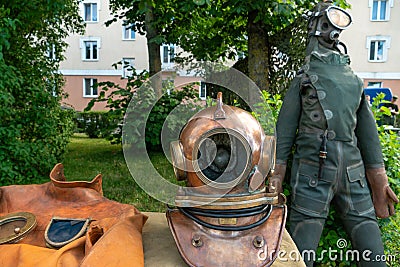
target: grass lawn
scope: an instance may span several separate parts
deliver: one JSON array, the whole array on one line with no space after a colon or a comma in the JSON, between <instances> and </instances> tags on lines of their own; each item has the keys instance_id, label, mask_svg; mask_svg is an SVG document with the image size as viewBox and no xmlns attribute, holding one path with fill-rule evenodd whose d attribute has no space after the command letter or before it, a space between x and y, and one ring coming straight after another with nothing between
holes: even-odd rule
<instances>
[{"instance_id":1,"label":"grass lawn","mask_svg":"<svg viewBox=\"0 0 400 267\"><path fill-rule=\"evenodd\" d=\"M100 172L103 177L103 186L104 196L110 199L123 203L131 204L135 206L141 211L155 211L164 212L166 208L165 204L158 201L149 196L136 184L129 171L125 161L121 145L112 145L107 140L101 139L91 139L83 134L75 134L72 138L64 157L63 163L65 168L65 175L68 180L91 180ZM160 174L169 180L174 181L175 178L172 166L166 159L162 153L151 153L150 157L154 165Z\"/></svg>"}]
</instances>

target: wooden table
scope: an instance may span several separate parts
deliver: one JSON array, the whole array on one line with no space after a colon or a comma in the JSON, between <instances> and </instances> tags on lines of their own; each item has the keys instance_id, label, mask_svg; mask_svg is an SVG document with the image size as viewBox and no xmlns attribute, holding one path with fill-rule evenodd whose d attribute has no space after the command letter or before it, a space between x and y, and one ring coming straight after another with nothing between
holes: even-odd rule
<instances>
[{"instance_id":1,"label":"wooden table","mask_svg":"<svg viewBox=\"0 0 400 267\"><path fill-rule=\"evenodd\" d=\"M165 213L147 212L143 213L149 217L143 229L143 240L145 260L145 267L186 267L188 266L182 259L175 244L174 240L168 226ZM299 253L293 241L285 229L281 246L281 251L286 251L287 255L280 260L279 257L272 265L272 267L288 267L286 266L295 267L305 267L304 261L290 260L295 257L289 257L289 253L293 254L294 252Z\"/></svg>"}]
</instances>

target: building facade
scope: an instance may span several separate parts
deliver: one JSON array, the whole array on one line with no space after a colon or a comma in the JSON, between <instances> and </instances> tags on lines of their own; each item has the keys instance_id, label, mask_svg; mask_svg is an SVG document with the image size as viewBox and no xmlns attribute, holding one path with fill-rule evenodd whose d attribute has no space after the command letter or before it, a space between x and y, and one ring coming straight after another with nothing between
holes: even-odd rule
<instances>
[{"instance_id":1,"label":"building facade","mask_svg":"<svg viewBox=\"0 0 400 267\"><path fill-rule=\"evenodd\" d=\"M80 13L86 24L86 30L84 35L71 35L66 40L69 45L65 53L66 59L60 66L60 71L65 77L65 85L64 89L68 96L64 104L72 107L76 110L81 111L85 108L90 100L98 96L98 91L92 84L104 81L111 81L124 86L131 71L125 66L129 65L140 71L148 68L148 62L147 41L145 36L135 33L123 20L117 21L106 27L105 22L113 18L109 9L109 0L81 0L80 5ZM363 79L365 87L389 87L394 94L400 95L400 45L400 35L399 31L400 23L400 0L346 0L353 6L349 11L353 16L353 24L341 34L341 40L346 44L351 60L351 66L358 76ZM160 47L162 66L162 70L170 70L174 68L174 54L180 49L172 45L164 45ZM193 81L198 81L199 78L183 74L183 72L165 71L162 78L172 82L177 87ZM205 87L199 86L199 96L205 98L206 94ZM104 105L97 103L94 109L104 109ZM115 64L120 61L123 64Z\"/></svg>"},{"instance_id":2,"label":"building facade","mask_svg":"<svg viewBox=\"0 0 400 267\"><path fill-rule=\"evenodd\" d=\"M66 59L60 65L60 71L63 75L65 80L64 90L68 97L63 101L63 105L69 106L78 111L82 111L86 107L90 100L98 96L98 89L92 85L99 82L108 81L120 84L122 86L126 85L127 81L126 77L130 75L132 71L129 66L133 67L138 71L148 69L148 62L147 41L145 36L138 34L133 30L122 20L113 23L106 28L105 22L113 18L109 6L109 0L82 0L79 5L80 13L86 24L85 35L72 34L65 40L69 45L65 53ZM160 47L162 66L162 70L171 70L174 66L173 56L179 49L172 45L164 45ZM194 77L182 76L173 71L165 71L163 75L163 79L174 82L176 87L199 79ZM98 110L104 109L105 105L97 102L93 109Z\"/></svg>"},{"instance_id":3,"label":"building facade","mask_svg":"<svg viewBox=\"0 0 400 267\"><path fill-rule=\"evenodd\" d=\"M352 14L353 20L352 25L342 33L341 40L346 44L351 60L351 67L364 82L364 87L384 87L391 88L393 94L400 95L400 46L398 45L400 42L400 0L346 0L353 7L348 11Z\"/></svg>"}]
</instances>

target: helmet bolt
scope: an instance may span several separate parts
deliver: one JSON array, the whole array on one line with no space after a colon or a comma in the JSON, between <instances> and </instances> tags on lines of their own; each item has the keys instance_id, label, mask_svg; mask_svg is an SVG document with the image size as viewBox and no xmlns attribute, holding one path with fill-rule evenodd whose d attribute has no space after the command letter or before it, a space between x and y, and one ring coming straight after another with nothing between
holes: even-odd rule
<instances>
[{"instance_id":1,"label":"helmet bolt","mask_svg":"<svg viewBox=\"0 0 400 267\"><path fill-rule=\"evenodd\" d=\"M253 243L254 247L259 248L263 247L264 245L264 238L261 236L256 236L253 241Z\"/></svg>"},{"instance_id":2,"label":"helmet bolt","mask_svg":"<svg viewBox=\"0 0 400 267\"><path fill-rule=\"evenodd\" d=\"M197 234L195 234L192 238L192 245L195 247L201 247L203 245L203 241L202 241L200 236Z\"/></svg>"}]
</instances>

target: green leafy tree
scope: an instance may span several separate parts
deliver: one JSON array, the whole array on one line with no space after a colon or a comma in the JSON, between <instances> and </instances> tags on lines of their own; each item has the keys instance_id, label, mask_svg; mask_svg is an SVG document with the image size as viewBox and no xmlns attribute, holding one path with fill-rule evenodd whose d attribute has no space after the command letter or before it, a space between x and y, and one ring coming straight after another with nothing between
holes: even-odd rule
<instances>
[{"instance_id":1,"label":"green leafy tree","mask_svg":"<svg viewBox=\"0 0 400 267\"><path fill-rule=\"evenodd\" d=\"M220 58L232 59L241 54L246 56L246 60L242 67L236 66L253 80L261 90L269 90L270 86L269 73L270 72L273 53L273 36L285 30L290 25L307 9L311 7L311 1L250 1L231 0L227 1L194 1L199 4L193 17L187 16L181 20L187 19L182 25L190 25L190 29L184 28L181 30L185 32L179 43L183 49L192 53L196 59L209 60L216 60Z\"/></svg>"},{"instance_id":2,"label":"green leafy tree","mask_svg":"<svg viewBox=\"0 0 400 267\"><path fill-rule=\"evenodd\" d=\"M171 0L164 1L156 0L110 0L113 12L119 11L112 21L122 18L128 19L129 23L134 23L135 30L146 35L148 42L150 76L161 70L161 64L159 50L159 45L165 42L177 44L190 54L181 55L176 59L184 63L195 60L200 61L215 61L227 59L234 59L238 56L246 56L244 63L234 66L244 72L257 84L260 89L272 92L281 92L285 90L293 73L297 70L300 63L299 60L304 58L306 35L305 23L299 19L304 12L312 8L318 1L314 0L303 1L295 0L280 1L264 0L251 1L231 0L185 0L181 1ZM335 3L343 8L348 6L345 0L339 0Z\"/></svg>"},{"instance_id":3,"label":"green leafy tree","mask_svg":"<svg viewBox=\"0 0 400 267\"><path fill-rule=\"evenodd\" d=\"M107 26L120 19L125 19L127 24L132 25L132 29L146 36L149 61L149 75L152 76L161 71L160 45L167 42L166 36L168 36L176 11L172 6L178 1L172 0L165 1L161 0L110 0L110 6L111 10L114 14L114 18L106 23ZM162 83L161 79L154 79L153 87L157 96L161 98L162 92Z\"/></svg>"},{"instance_id":4,"label":"green leafy tree","mask_svg":"<svg viewBox=\"0 0 400 267\"><path fill-rule=\"evenodd\" d=\"M72 0L22 0L12 1L0 0L0 99L2 103L0 107L0 185L19 183L32 183L43 177L47 176L53 165L61 158L73 129L73 112L61 108L60 101L63 96L62 90L63 80L62 76L57 72L59 63L63 59L62 54L67 44L63 40L70 32L83 30L78 12L77 2Z\"/></svg>"},{"instance_id":5,"label":"green leafy tree","mask_svg":"<svg viewBox=\"0 0 400 267\"><path fill-rule=\"evenodd\" d=\"M398 178L400 177L400 139L399 134L389 129L386 129L382 124L378 129L385 167L390 185L398 197L400 194L400 182ZM384 219L379 219L379 224L381 229L383 242L385 247L385 253L388 257L387 260L388 266L400 266L400 262L398 260L398 253L400 250L400 246L398 241L400 237L400 213L398 212L399 204L395 205L396 211L394 216ZM380 92L373 100L371 109L377 122L383 119L383 115L390 115L390 111L386 107L382 107L382 103L387 102L384 98L384 94ZM394 260L393 256L396 257Z\"/></svg>"},{"instance_id":6,"label":"green leafy tree","mask_svg":"<svg viewBox=\"0 0 400 267\"><path fill-rule=\"evenodd\" d=\"M318 1L313 0L305 1L292 0L286 1L242 1L238 0L218 1L204 1L193 1L199 4L199 10L194 20L186 15L187 21L182 25L191 25L190 29L184 28L186 32L179 43L184 49L193 53L196 59L209 60L215 60L219 57L233 59L238 56L245 56L244 60L239 60L234 66L248 75L258 86L262 90L266 90L274 93L283 92L287 87L293 75L298 69L304 58L307 32L306 31L306 22L301 16L306 10L310 10ZM346 0L339 0L336 4L343 7L347 7Z\"/></svg>"}]
</instances>

